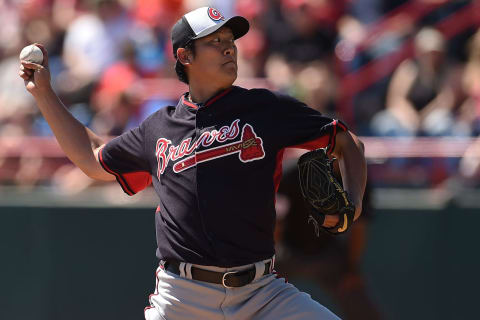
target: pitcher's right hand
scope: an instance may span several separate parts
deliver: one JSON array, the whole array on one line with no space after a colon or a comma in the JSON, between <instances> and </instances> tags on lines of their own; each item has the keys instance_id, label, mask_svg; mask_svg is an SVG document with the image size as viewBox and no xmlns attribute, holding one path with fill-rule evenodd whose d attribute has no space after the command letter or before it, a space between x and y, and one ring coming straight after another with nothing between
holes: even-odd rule
<instances>
[{"instance_id":1,"label":"pitcher's right hand","mask_svg":"<svg viewBox=\"0 0 480 320\"><path fill-rule=\"evenodd\" d=\"M24 80L26 89L34 96L39 95L46 91L51 89L50 79L51 79L49 70L48 61L48 55L47 51L43 45L36 43L34 44L42 50L44 58L42 65L33 63L26 61L21 61L19 76Z\"/></svg>"}]
</instances>

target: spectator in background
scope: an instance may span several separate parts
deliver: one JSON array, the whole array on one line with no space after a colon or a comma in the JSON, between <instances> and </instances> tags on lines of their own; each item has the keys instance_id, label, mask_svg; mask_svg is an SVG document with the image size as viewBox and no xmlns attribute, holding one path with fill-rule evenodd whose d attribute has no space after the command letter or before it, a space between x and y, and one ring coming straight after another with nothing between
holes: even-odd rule
<instances>
[{"instance_id":1,"label":"spectator in background","mask_svg":"<svg viewBox=\"0 0 480 320\"><path fill-rule=\"evenodd\" d=\"M459 168L460 178L462 182L465 186L479 186L480 176L480 139L477 138L467 149L464 154L460 162Z\"/></svg>"},{"instance_id":2,"label":"spectator in background","mask_svg":"<svg viewBox=\"0 0 480 320\"><path fill-rule=\"evenodd\" d=\"M351 114L354 118L355 127L363 134L370 134L370 122L372 118L378 111L383 109L385 104L384 94L389 81L385 77L385 70L394 69L398 64L396 60L389 57L396 54L400 50L404 50L405 37L411 34L414 24L409 14L403 9L393 12L392 10L402 3L397 1L363 0L349 1L345 14L340 18L337 24L338 32L337 42L334 50L337 58L337 69L341 76L342 82L339 90L340 96L339 102L343 105L343 111ZM361 86L366 85L363 89L359 90L354 83L361 83ZM371 66L378 63L382 67L372 68Z\"/></svg>"},{"instance_id":3,"label":"spectator in background","mask_svg":"<svg viewBox=\"0 0 480 320\"><path fill-rule=\"evenodd\" d=\"M162 29L169 29L182 14L185 0L134 0L132 7L132 13L135 20L139 23L152 27L158 26Z\"/></svg>"},{"instance_id":4,"label":"spectator in background","mask_svg":"<svg viewBox=\"0 0 480 320\"><path fill-rule=\"evenodd\" d=\"M33 116L36 112L34 108L34 101L20 90L23 81L16 81L18 80L10 77L16 74L14 67L18 62L18 53L7 55L4 60L0 60L0 136L22 136L32 134L31 129L31 124Z\"/></svg>"},{"instance_id":5,"label":"spectator in background","mask_svg":"<svg viewBox=\"0 0 480 320\"><path fill-rule=\"evenodd\" d=\"M462 82L463 90L468 97L460 109L461 112L459 117L460 121L467 123L471 130L472 135L477 136L480 134L480 30L478 30L471 39L468 46L469 51L467 63L465 67Z\"/></svg>"},{"instance_id":6,"label":"spectator in background","mask_svg":"<svg viewBox=\"0 0 480 320\"><path fill-rule=\"evenodd\" d=\"M38 41L49 42L51 33L45 20L43 15L44 11L30 10L30 7L35 6L33 2L20 5L13 4L12 1L0 1L0 20L3 26L0 31L0 136L22 136L32 134L31 126L33 117L36 112L33 100L21 89L24 85L20 79L11 78L16 74L15 67L18 63L18 55L22 47L31 41ZM35 27L37 32L32 32Z\"/></svg>"},{"instance_id":7,"label":"spectator in background","mask_svg":"<svg viewBox=\"0 0 480 320\"><path fill-rule=\"evenodd\" d=\"M63 60L66 67L66 73L59 76L64 86L60 88L63 91L77 91L92 85L104 70L118 59L121 48L124 42L128 38L131 21L122 6L115 0L101 0L85 1L79 3L78 14L68 27L66 31L63 52Z\"/></svg>"},{"instance_id":8,"label":"spectator in background","mask_svg":"<svg viewBox=\"0 0 480 320\"><path fill-rule=\"evenodd\" d=\"M472 37L468 45L468 60L465 67L462 80L462 86L467 98L460 109L459 120L468 125L471 129L471 135L479 137L480 131L480 28ZM458 180L464 186L478 186L478 181L480 181L480 140L478 137L473 144L468 147L460 161L459 168L459 176L455 177L452 181Z\"/></svg>"},{"instance_id":9,"label":"spectator in background","mask_svg":"<svg viewBox=\"0 0 480 320\"><path fill-rule=\"evenodd\" d=\"M334 117L339 117L335 113L335 104L336 80L332 70L329 68L328 64L321 60L317 60L301 66L294 80L291 92L294 96L300 99L313 108L322 113Z\"/></svg>"},{"instance_id":10,"label":"spectator in background","mask_svg":"<svg viewBox=\"0 0 480 320\"><path fill-rule=\"evenodd\" d=\"M265 76L264 68L267 57L267 39L264 30L264 15L268 8L267 1L245 0L238 0L236 3L236 10L237 14L243 16L249 20L250 24L250 32L236 42L239 49L238 59L238 63L242 66L239 71L239 77L248 78L253 78Z\"/></svg>"},{"instance_id":11,"label":"spectator in background","mask_svg":"<svg viewBox=\"0 0 480 320\"><path fill-rule=\"evenodd\" d=\"M2 21L2 28L0 28L0 60L2 59L10 53L17 50L22 44L23 39L22 34L22 28L21 19L18 7L11 1L0 1L0 21Z\"/></svg>"},{"instance_id":12,"label":"spectator in background","mask_svg":"<svg viewBox=\"0 0 480 320\"><path fill-rule=\"evenodd\" d=\"M93 129L101 135L120 135L126 128L128 122L134 120L139 104L140 97L131 89L140 78L140 70L135 58L135 48L133 42L125 42L122 52L123 59L121 59L107 68L100 78L96 87L92 95L91 105L96 114L93 123ZM139 120L136 125L141 122Z\"/></svg>"},{"instance_id":13,"label":"spectator in background","mask_svg":"<svg viewBox=\"0 0 480 320\"><path fill-rule=\"evenodd\" d=\"M329 116L336 117L340 117L335 112L335 107L336 89L337 83L336 78L328 63L322 60L318 60L307 63L291 63L282 56L274 54L268 57L265 66L265 75L269 82L279 91L287 93L303 101L320 112Z\"/></svg>"},{"instance_id":14,"label":"spectator in background","mask_svg":"<svg viewBox=\"0 0 480 320\"><path fill-rule=\"evenodd\" d=\"M265 75L276 88L306 102L319 111L330 116L340 116L334 114L334 103L336 88L336 78L332 69L334 64L333 55L333 46L337 34L336 27L337 21L344 12L345 1L306 1L280 0L278 1L270 1L270 7L263 10L263 23L265 42L265 51L266 55L264 67Z\"/></svg>"},{"instance_id":15,"label":"spectator in background","mask_svg":"<svg viewBox=\"0 0 480 320\"><path fill-rule=\"evenodd\" d=\"M336 22L343 12L343 1L310 1L302 0L298 1L288 0L282 0L278 1L273 1L270 8L265 14L265 30L269 48L269 54L275 53L283 55L288 62L301 62L305 63L331 56L333 46L336 36Z\"/></svg>"},{"instance_id":16,"label":"spectator in background","mask_svg":"<svg viewBox=\"0 0 480 320\"><path fill-rule=\"evenodd\" d=\"M130 40L134 42L136 64L141 76L144 78L166 77L175 78L175 74L173 66L174 61L170 44L170 28L181 15L184 10L184 0L136 0L131 9L131 16L133 20L134 27L130 30Z\"/></svg>"},{"instance_id":17,"label":"spectator in background","mask_svg":"<svg viewBox=\"0 0 480 320\"><path fill-rule=\"evenodd\" d=\"M439 31L429 27L425 27L418 32L414 39L415 57L401 63L394 73L388 89L386 105L386 110L378 113L372 120L372 131L378 135L385 136L440 136L454 134L454 127L453 110L455 99L452 89L448 81L448 66L445 60L445 39Z\"/></svg>"}]
</instances>

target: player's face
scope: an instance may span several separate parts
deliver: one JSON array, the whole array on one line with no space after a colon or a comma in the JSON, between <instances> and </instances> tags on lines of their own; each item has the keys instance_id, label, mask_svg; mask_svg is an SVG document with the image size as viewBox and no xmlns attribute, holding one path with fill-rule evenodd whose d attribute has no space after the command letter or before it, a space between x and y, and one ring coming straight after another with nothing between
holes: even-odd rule
<instances>
[{"instance_id":1,"label":"player's face","mask_svg":"<svg viewBox=\"0 0 480 320\"><path fill-rule=\"evenodd\" d=\"M227 27L223 27L216 32L212 34L195 41L195 56L189 69L189 80L196 82L206 82L221 87L228 87L237 79L237 49L234 40L233 32Z\"/></svg>"}]
</instances>

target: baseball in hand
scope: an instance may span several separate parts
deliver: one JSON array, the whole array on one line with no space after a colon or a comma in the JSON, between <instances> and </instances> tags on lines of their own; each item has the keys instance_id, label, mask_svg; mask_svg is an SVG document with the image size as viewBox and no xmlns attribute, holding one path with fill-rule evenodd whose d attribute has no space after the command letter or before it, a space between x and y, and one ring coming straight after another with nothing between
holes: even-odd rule
<instances>
[{"instance_id":1,"label":"baseball in hand","mask_svg":"<svg viewBox=\"0 0 480 320\"><path fill-rule=\"evenodd\" d=\"M19 60L24 60L30 62L38 64L42 64L43 62L43 53L41 49L35 45L31 45L27 46L22 49L19 58L21 59Z\"/></svg>"}]
</instances>

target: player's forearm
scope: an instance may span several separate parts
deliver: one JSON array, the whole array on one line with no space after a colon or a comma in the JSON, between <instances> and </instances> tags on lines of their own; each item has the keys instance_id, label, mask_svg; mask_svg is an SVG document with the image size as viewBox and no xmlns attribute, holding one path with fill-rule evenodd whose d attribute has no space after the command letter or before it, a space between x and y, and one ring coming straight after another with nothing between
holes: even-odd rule
<instances>
[{"instance_id":1,"label":"player's forearm","mask_svg":"<svg viewBox=\"0 0 480 320\"><path fill-rule=\"evenodd\" d=\"M62 149L70 160L89 176L92 176L97 169L98 165L94 155L93 150L103 144L103 140L96 135L77 120L73 116L65 107L53 90L50 89L34 96L41 112L51 128L56 138Z\"/></svg>"},{"instance_id":2,"label":"player's forearm","mask_svg":"<svg viewBox=\"0 0 480 320\"><path fill-rule=\"evenodd\" d=\"M334 154L339 161L339 166L344 188L352 198L352 199L357 207L354 220L358 218L361 211L359 206L361 206L367 178L367 168L364 154L363 143L355 136L350 135L348 132L341 132L337 134Z\"/></svg>"},{"instance_id":3,"label":"player's forearm","mask_svg":"<svg viewBox=\"0 0 480 320\"><path fill-rule=\"evenodd\" d=\"M360 264L365 251L366 241L366 221L362 218L355 223L350 230L350 236L347 249L348 251L348 267L350 271L354 271Z\"/></svg>"}]
</instances>

